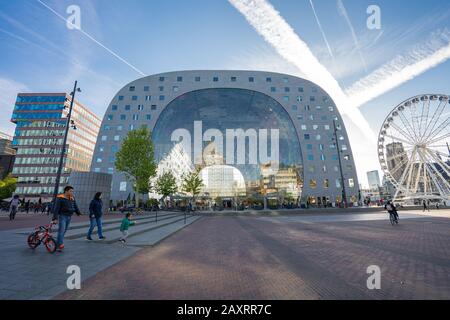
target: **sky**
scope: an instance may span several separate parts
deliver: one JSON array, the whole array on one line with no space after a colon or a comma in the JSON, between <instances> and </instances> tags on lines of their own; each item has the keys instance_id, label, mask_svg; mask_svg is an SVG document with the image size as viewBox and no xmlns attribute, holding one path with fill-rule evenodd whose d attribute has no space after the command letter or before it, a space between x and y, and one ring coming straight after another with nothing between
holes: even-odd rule
<instances>
[{"instance_id":1,"label":"sky","mask_svg":"<svg viewBox=\"0 0 450 320\"><path fill-rule=\"evenodd\" d=\"M324 82L324 88L332 95L345 94L345 99L339 102L347 111L344 120L349 133L358 172L358 177L363 186L367 184L365 172L379 168L374 140L367 144L365 140L377 135L385 117L398 104L408 98L422 93L435 93L450 94L450 4L447 0L256 0L167 0L163 1L147 0L0 0L0 131L13 134L15 126L9 122L17 92L69 92L76 79L83 91L76 98L102 118L112 96L127 83L145 75L178 70L209 69L231 69L262 70L286 73ZM65 11L73 4L80 8L81 30L69 29L63 19L71 15ZM380 10L380 29L369 29L367 24L369 5L376 5ZM265 19L272 14L292 29L277 35L277 29L282 23L272 24ZM403 74L396 83L390 71L411 73ZM314 63L307 63L310 52ZM416 67L422 61L424 68ZM279 40L284 37L284 47ZM246 11L244 6L253 6Z\"/></svg>"}]
</instances>

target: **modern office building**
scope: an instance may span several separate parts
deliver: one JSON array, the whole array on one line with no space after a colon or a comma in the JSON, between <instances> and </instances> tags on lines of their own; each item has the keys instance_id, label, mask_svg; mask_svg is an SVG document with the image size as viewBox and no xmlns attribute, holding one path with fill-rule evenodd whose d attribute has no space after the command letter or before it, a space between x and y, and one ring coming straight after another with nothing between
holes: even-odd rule
<instances>
[{"instance_id":1,"label":"modern office building","mask_svg":"<svg viewBox=\"0 0 450 320\"><path fill-rule=\"evenodd\" d=\"M132 191L132 185L123 174L116 172L114 167L115 155L128 131L147 125L152 132L156 162L164 160L177 143L181 142L194 165L205 170L205 163L201 159L204 150L213 140L219 151L214 155L225 158L225 164L213 164L205 171L214 175L220 180L208 182L215 189L210 191L217 193L216 187L221 180L228 186L231 182L238 190L245 187L247 196L254 192L262 198L270 194L274 195L293 194L296 202L309 200L310 204L336 203L342 201L342 191L344 183L348 202L357 202L359 186L350 144L343 122L334 102L324 90L310 81L290 75L257 71L184 71L164 73L140 78L124 86L113 98L103 119L94 154L92 166L93 171L113 174L111 198L116 201L125 200ZM217 170L220 165L231 166L232 170ZM334 123L338 127L335 141ZM245 149L238 147L243 140ZM229 194L229 187L223 189ZM341 169L344 177L341 182ZM267 171L267 165L273 168ZM203 190L207 194L211 193L207 190Z\"/></svg>"},{"instance_id":2,"label":"modern office building","mask_svg":"<svg viewBox=\"0 0 450 320\"><path fill-rule=\"evenodd\" d=\"M71 96L65 93L18 93L11 121L16 124L16 128L12 145L17 151L13 169L13 175L18 177L16 193L25 198L43 198L43 200L49 200L53 194L60 157ZM64 188L72 171L89 171L100 125L100 120L93 112L75 100L71 117L77 129L70 128L68 136L61 181L60 192Z\"/></svg>"},{"instance_id":3,"label":"modern office building","mask_svg":"<svg viewBox=\"0 0 450 320\"><path fill-rule=\"evenodd\" d=\"M4 179L6 176L12 172L15 156L15 150L11 146L13 137L5 133L0 132L0 179Z\"/></svg>"},{"instance_id":4,"label":"modern office building","mask_svg":"<svg viewBox=\"0 0 450 320\"><path fill-rule=\"evenodd\" d=\"M367 172L367 175L369 187L370 190L374 190L381 186L379 174L378 170L375 170Z\"/></svg>"}]
</instances>

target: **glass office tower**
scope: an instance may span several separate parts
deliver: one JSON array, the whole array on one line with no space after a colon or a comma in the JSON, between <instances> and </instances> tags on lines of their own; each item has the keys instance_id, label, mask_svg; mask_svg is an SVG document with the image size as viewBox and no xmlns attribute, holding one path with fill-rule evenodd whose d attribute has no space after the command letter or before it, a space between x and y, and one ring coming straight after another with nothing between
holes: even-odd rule
<instances>
[{"instance_id":1,"label":"glass office tower","mask_svg":"<svg viewBox=\"0 0 450 320\"><path fill-rule=\"evenodd\" d=\"M12 174L18 178L16 193L33 201L40 197L44 201L51 199L54 189L62 147L67 116L69 109L71 96L65 93L18 93L11 121L16 124L16 128L12 145L17 151ZM65 186L71 171L89 171L96 140L101 120L87 108L75 100L73 105L72 118L76 126L76 130L70 128L66 146L66 152L60 187L60 192Z\"/></svg>"}]
</instances>

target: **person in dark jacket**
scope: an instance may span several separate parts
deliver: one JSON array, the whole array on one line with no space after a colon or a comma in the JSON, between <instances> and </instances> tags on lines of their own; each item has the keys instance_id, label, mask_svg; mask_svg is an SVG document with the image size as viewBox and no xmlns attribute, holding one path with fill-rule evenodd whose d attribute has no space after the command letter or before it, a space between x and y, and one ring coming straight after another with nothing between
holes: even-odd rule
<instances>
[{"instance_id":1,"label":"person in dark jacket","mask_svg":"<svg viewBox=\"0 0 450 320\"><path fill-rule=\"evenodd\" d=\"M55 223L59 221L57 243L57 250L61 252L64 247L64 236L69 227L71 219L73 214L81 215L73 195L73 187L69 186L65 186L63 194L57 196L53 208L53 222Z\"/></svg>"},{"instance_id":2,"label":"person in dark jacket","mask_svg":"<svg viewBox=\"0 0 450 320\"><path fill-rule=\"evenodd\" d=\"M90 227L88 231L87 238L87 240L93 240L91 236L95 226L97 226L99 239L103 240L105 238L102 233L102 210L103 204L101 199L102 195L102 193L101 192L97 192L94 197L94 198L91 202L89 207L90 215Z\"/></svg>"}]
</instances>

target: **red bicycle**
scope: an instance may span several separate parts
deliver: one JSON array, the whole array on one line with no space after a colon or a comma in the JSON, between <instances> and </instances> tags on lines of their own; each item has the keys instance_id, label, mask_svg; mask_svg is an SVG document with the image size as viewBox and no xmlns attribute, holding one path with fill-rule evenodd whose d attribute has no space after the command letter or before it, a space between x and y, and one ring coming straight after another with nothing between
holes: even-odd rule
<instances>
[{"instance_id":1,"label":"red bicycle","mask_svg":"<svg viewBox=\"0 0 450 320\"><path fill-rule=\"evenodd\" d=\"M49 225L41 226L35 228L35 231L30 234L27 239L28 245L31 249L37 248L43 242L46 248L49 253L53 253L56 251L57 245L56 247L56 242L53 237L52 234L52 229L51 229L54 224L55 223L50 223Z\"/></svg>"}]
</instances>

